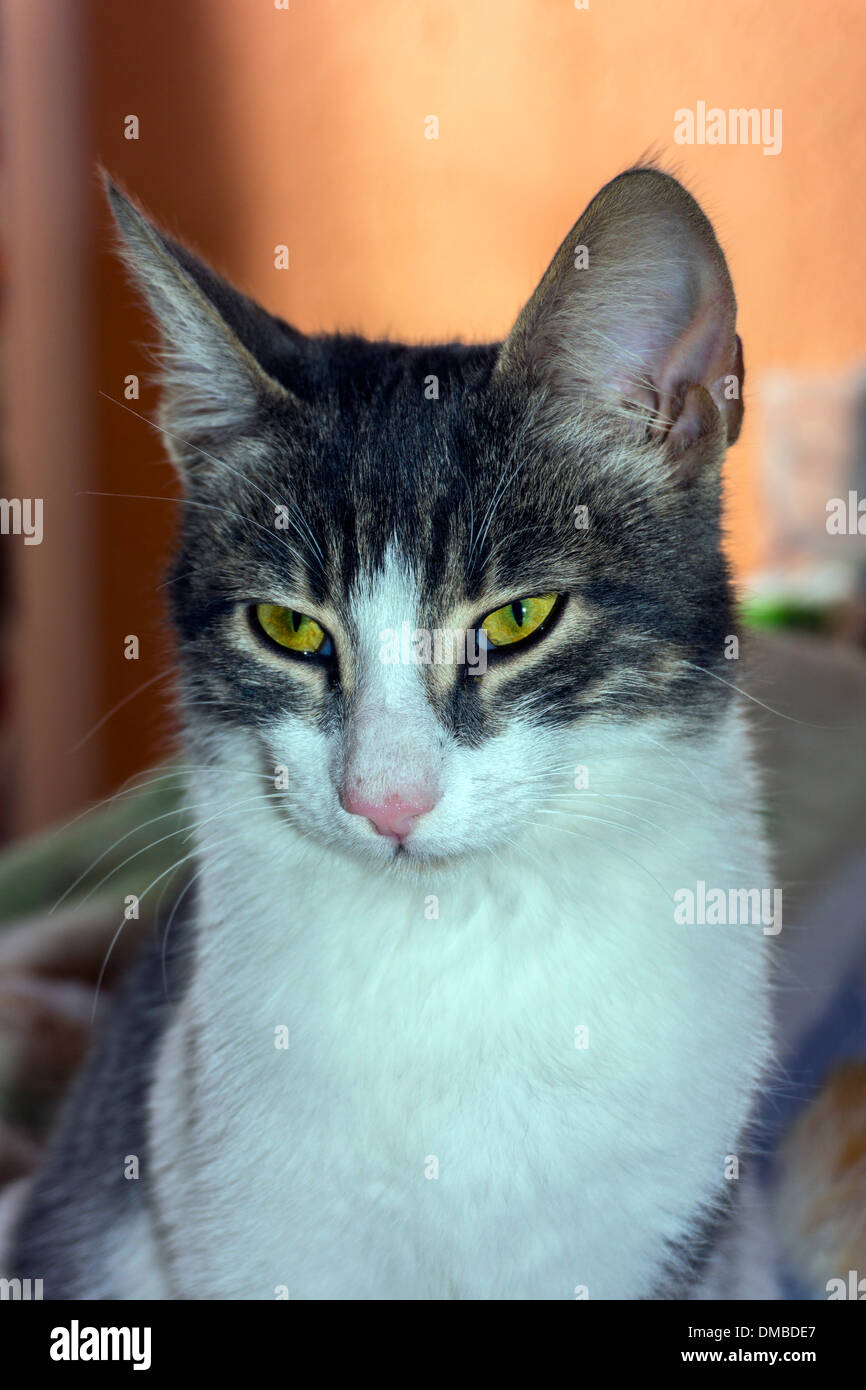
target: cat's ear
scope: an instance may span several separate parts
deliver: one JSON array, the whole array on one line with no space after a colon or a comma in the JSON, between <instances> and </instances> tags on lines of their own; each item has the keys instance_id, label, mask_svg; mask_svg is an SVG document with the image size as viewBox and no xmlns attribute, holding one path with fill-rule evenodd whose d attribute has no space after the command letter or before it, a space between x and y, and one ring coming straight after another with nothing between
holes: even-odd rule
<instances>
[{"instance_id":1,"label":"cat's ear","mask_svg":"<svg viewBox=\"0 0 866 1390\"><path fill-rule=\"evenodd\" d=\"M158 229L112 181L105 177L106 192L121 235L121 253L146 298L160 327L163 343L160 355L163 391L160 416L170 451L185 473L195 467L196 456L230 438L253 433L264 409L271 405L298 404L293 396L269 374L261 359L267 357L269 339L280 332L293 332L227 283L191 253Z\"/></svg>"},{"instance_id":2,"label":"cat's ear","mask_svg":"<svg viewBox=\"0 0 866 1390\"><path fill-rule=\"evenodd\" d=\"M743 352L736 331L736 303L726 263L711 226L697 203L675 179L655 169L636 169L614 179L593 200L562 245L504 345L496 373L524 372L533 384L544 386L555 416L567 422L587 399L608 410L627 427L663 440L672 463L671 474L686 483L694 478L708 459L716 463L739 432L742 415Z\"/></svg>"}]
</instances>

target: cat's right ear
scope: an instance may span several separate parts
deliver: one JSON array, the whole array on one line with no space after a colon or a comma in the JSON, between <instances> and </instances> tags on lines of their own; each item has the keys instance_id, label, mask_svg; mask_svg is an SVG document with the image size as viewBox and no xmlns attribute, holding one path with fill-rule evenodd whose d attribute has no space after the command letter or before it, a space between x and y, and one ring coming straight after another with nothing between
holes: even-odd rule
<instances>
[{"instance_id":1,"label":"cat's right ear","mask_svg":"<svg viewBox=\"0 0 866 1390\"><path fill-rule=\"evenodd\" d=\"M263 411L272 405L300 407L300 402L268 373L256 354L276 332L293 332L227 283L188 251L157 228L115 183L104 176L106 193L121 235L120 252L152 310L161 331L163 346L160 354L162 387L160 419L169 451L183 473L190 476L210 451L228 440L255 433Z\"/></svg>"},{"instance_id":2,"label":"cat's right ear","mask_svg":"<svg viewBox=\"0 0 866 1390\"><path fill-rule=\"evenodd\" d=\"M714 477L726 447L737 438L742 418L743 358L736 326L736 302L726 262L711 225L696 201L676 179L653 167L629 170L601 189L567 237L505 343L495 370L501 378L515 372L544 391L552 418L570 430L588 403L599 407L633 439L648 437L659 442L658 477L686 487L700 477Z\"/></svg>"}]
</instances>

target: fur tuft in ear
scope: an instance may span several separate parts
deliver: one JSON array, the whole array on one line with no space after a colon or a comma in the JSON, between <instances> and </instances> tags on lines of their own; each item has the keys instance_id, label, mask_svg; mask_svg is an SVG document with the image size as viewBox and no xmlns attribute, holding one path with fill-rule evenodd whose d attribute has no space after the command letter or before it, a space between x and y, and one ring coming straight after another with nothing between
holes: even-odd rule
<instances>
[{"instance_id":1,"label":"fur tuft in ear","mask_svg":"<svg viewBox=\"0 0 866 1390\"><path fill-rule=\"evenodd\" d=\"M611 181L593 200L562 245L502 349L497 372L523 371L534 384L546 387L555 417L564 422L588 401L624 419L625 423L664 441L672 459L672 474L687 482L700 466L692 451L718 459L739 432L742 415L743 352L736 331L736 303L726 263L711 226L696 202L673 177L650 168L632 170Z\"/></svg>"},{"instance_id":2,"label":"fur tuft in ear","mask_svg":"<svg viewBox=\"0 0 866 1390\"><path fill-rule=\"evenodd\" d=\"M121 190L105 175L106 193L121 236L121 253L150 306L160 328L163 341L161 355L163 394L160 414L170 452L185 472L196 466L202 447L253 431L263 405L294 401L290 393L267 373L251 349L263 334L259 319L291 331L229 285L189 252L160 231Z\"/></svg>"}]
</instances>

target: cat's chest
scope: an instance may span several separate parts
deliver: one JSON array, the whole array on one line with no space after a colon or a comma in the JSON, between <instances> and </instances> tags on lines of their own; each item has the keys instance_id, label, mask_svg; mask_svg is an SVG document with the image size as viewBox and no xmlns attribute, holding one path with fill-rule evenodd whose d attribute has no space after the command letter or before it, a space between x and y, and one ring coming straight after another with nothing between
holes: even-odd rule
<instances>
[{"instance_id":1,"label":"cat's chest","mask_svg":"<svg viewBox=\"0 0 866 1390\"><path fill-rule=\"evenodd\" d=\"M162 1147L192 1153L195 1170L206 1169L206 1203L167 1174L179 1205L202 1239L216 1218L235 1257L217 1275L213 1291L265 1298L280 1284L296 1297L329 1297L568 1296L583 1283L600 1293L622 1287L622 1261L634 1264L635 1289L678 1220L705 1192L707 1156L737 1122L738 1099L733 1091L708 1112L706 1064L720 1041L705 1009L658 1004L660 976L668 973L669 1001L690 979L689 951L660 969L658 924L636 924L626 940L600 912L596 920L536 886L532 894L464 895L465 918L426 916L409 899L408 916L395 925L387 911L407 911L407 901L358 902L349 920L319 911L315 932L295 931L279 950L261 935L257 956L226 942L206 952L191 997L166 1051L164 1093L170 1094L191 1053L199 1060L190 1128ZM662 1206L675 1166L676 1200ZM654 971L652 996L640 988Z\"/></svg>"}]
</instances>

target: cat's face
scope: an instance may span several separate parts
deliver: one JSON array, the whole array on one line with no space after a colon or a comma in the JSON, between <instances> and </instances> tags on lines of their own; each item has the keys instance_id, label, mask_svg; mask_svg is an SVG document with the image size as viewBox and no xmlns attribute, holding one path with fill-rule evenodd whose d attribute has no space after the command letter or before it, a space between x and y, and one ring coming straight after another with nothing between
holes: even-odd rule
<instances>
[{"instance_id":1,"label":"cat's face","mask_svg":"<svg viewBox=\"0 0 866 1390\"><path fill-rule=\"evenodd\" d=\"M170 589L180 638L188 724L200 755L251 764L250 798L314 839L375 861L407 865L513 846L574 785L575 769L591 760L593 741L660 715L680 717L684 728L711 715L723 688L703 673L718 666L731 621L725 567L719 551L719 461L739 425L741 368L729 280L709 226L680 186L652 170L624 176L600 194L568 239L504 346L411 348L347 338L305 338L238 295L113 195L116 214L168 342L165 430L188 487L183 539ZM588 247L588 265L578 267L575 246Z\"/></svg>"}]
</instances>

